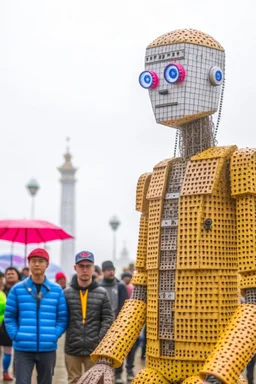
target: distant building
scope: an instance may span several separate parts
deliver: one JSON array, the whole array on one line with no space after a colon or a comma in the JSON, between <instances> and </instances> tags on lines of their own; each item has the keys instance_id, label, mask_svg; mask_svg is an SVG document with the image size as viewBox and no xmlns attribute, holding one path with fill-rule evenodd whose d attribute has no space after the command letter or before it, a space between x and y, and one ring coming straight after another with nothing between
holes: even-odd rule
<instances>
[{"instance_id":1,"label":"distant building","mask_svg":"<svg viewBox=\"0 0 256 384\"><path fill-rule=\"evenodd\" d=\"M120 253L120 257L118 259L116 258L113 262L115 266L116 271L116 275L119 279L124 269L125 267L125 269L129 268L129 265L132 264L132 260L130 260L129 255L129 253L126 245L124 241L123 247Z\"/></svg>"},{"instance_id":2,"label":"distant building","mask_svg":"<svg viewBox=\"0 0 256 384\"><path fill-rule=\"evenodd\" d=\"M76 184L75 174L77 169L72 164L71 159L72 157L69 151L69 147L67 147L67 150L64 156L65 161L63 165L60 167L58 169L61 174L61 204L60 221L60 225L69 233L75 237L75 182ZM67 276L70 278L74 273L73 264L74 266L75 244L74 240L64 240L61 244L60 266L61 266Z\"/></svg>"}]
</instances>

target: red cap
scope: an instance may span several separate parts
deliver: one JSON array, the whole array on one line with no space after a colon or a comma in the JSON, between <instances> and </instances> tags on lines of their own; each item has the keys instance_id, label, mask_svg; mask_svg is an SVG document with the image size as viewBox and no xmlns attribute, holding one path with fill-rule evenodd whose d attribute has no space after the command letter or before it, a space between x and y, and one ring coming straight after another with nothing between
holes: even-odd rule
<instances>
[{"instance_id":1,"label":"red cap","mask_svg":"<svg viewBox=\"0 0 256 384\"><path fill-rule=\"evenodd\" d=\"M30 253L27 258L28 260L33 257L39 257L43 258L49 262L49 256L48 252L44 249L40 248L37 248L30 252Z\"/></svg>"},{"instance_id":2,"label":"red cap","mask_svg":"<svg viewBox=\"0 0 256 384\"><path fill-rule=\"evenodd\" d=\"M62 272L57 272L55 276L55 280L57 281L62 278L66 279L66 277L64 273Z\"/></svg>"}]
</instances>

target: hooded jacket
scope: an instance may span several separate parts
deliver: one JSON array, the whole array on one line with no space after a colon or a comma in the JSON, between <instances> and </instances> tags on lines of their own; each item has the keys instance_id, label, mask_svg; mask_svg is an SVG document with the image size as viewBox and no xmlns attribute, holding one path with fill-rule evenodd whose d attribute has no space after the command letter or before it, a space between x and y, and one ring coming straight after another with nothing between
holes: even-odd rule
<instances>
[{"instance_id":1,"label":"hooded jacket","mask_svg":"<svg viewBox=\"0 0 256 384\"><path fill-rule=\"evenodd\" d=\"M106 290L100 286L95 280L88 287L84 288L78 285L77 276L74 274L70 286L64 290L69 312L69 323L66 334L65 353L72 355L88 356L92 353L106 333L113 321L111 306ZM86 322L83 325L82 318L82 313L80 297L80 289L84 292L88 290Z\"/></svg>"},{"instance_id":2,"label":"hooded jacket","mask_svg":"<svg viewBox=\"0 0 256 384\"><path fill-rule=\"evenodd\" d=\"M128 292L126 286L124 282L120 281L116 278L112 279L114 280L107 279L104 277L100 282L100 286L104 287L108 293L111 303L114 319L117 317L123 306L126 300L129 299Z\"/></svg>"}]
</instances>

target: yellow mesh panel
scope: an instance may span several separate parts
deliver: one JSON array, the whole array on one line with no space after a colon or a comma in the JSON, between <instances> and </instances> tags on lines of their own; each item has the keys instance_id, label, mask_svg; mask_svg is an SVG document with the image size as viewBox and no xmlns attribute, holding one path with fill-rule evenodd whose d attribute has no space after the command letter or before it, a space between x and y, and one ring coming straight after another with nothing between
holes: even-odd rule
<instances>
[{"instance_id":1,"label":"yellow mesh panel","mask_svg":"<svg viewBox=\"0 0 256 384\"><path fill-rule=\"evenodd\" d=\"M226 384L235 384L237 381L241 372L254 355L256 348L256 325L255 321L256 315L256 305L240 305L237 309L225 331L222 335L213 351L208 358L201 371L200 376L204 377L207 375L213 375Z\"/></svg>"},{"instance_id":2,"label":"yellow mesh panel","mask_svg":"<svg viewBox=\"0 0 256 384\"><path fill-rule=\"evenodd\" d=\"M228 165L227 160L221 158L216 160L203 160L191 162L196 166L202 161L219 161L218 170L214 179L211 179L212 187L212 193L204 195L201 192L197 195L183 195L180 200L179 211L178 250L178 269L218 269L238 269L237 258L237 243L236 220L236 204L235 200L231 198L230 193L228 176ZM211 218L212 226L211 230L205 230L204 223L207 218ZM193 172L187 172L185 177L188 186L190 183L190 178L194 179ZM207 178L208 170L203 177ZM217 185L215 180L218 179Z\"/></svg>"},{"instance_id":3,"label":"yellow mesh panel","mask_svg":"<svg viewBox=\"0 0 256 384\"><path fill-rule=\"evenodd\" d=\"M111 327L103 339L91 355L91 358L95 363L100 356L110 357L113 361L113 368L119 367L123 362L129 351L139 336L146 319L146 304L139 300L130 299L126 301L116 320Z\"/></svg>"},{"instance_id":4,"label":"yellow mesh panel","mask_svg":"<svg viewBox=\"0 0 256 384\"><path fill-rule=\"evenodd\" d=\"M155 357L160 357L160 340L152 340L147 338L146 349L146 354Z\"/></svg>"},{"instance_id":5,"label":"yellow mesh panel","mask_svg":"<svg viewBox=\"0 0 256 384\"><path fill-rule=\"evenodd\" d=\"M161 124L166 126L176 128L180 126L193 121L197 119L202 118L213 114L217 111L215 110L210 110L212 111L202 112L201 112L194 114L184 116L184 117L173 120L169 120L161 122Z\"/></svg>"},{"instance_id":6,"label":"yellow mesh panel","mask_svg":"<svg viewBox=\"0 0 256 384\"><path fill-rule=\"evenodd\" d=\"M237 212L237 232L238 242L237 246L239 266L239 273L245 272L256 271L256 223L255 219L256 209L256 196L250 195L239 196L236 200Z\"/></svg>"},{"instance_id":7,"label":"yellow mesh panel","mask_svg":"<svg viewBox=\"0 0 256 384\"><path fill-rule=\"evenodd\" d=\"M181 196L193 195L212 194L219 180L219 174L221 169L223 165L223 159L204 159L196 161L191 161L188 163L184 180L181 193Z\"/></svg>"},{"instance_id":8,"label":"yellow mesh panel","mask_svg":"<svg viewBox=\"0 0 256 384\"><path fill-rule=\"evenodd\" d=\"M169 381L164 378L160 373L152 369L147 368L139 372L139 374L133 379L132 384L169 384Z\"/></svg>"},{"instance_id":9,"label":"yellow mesh panel","mask_svg":"<svg viewBox=\"0 0 256 384\"><path fill-rule=\"evenodd\" d=\"M137 285L141 285L146 286L147 284L147 272L137 271L137 272L133 274L132 280L132 284Z\"/></svg>"},{"instance_id":10,"label":"yellow mesh panel","mask_svg":"<svg viewBox=\"0 0 256 384\"><path fill-rule=\"evenodd\" d=\"M178 241L177 264L178 269L199 269L199 243L203 218L203 196L184 196L180 198L179 213Z\"/></svg>"},{"instance_id":11,"label":"yellow mesh panel","mask_svg":"<svg viewBox=\"0 0 256 384\"><path fill-rule=\"evenodd\" d=\"M230 197L230 193L223 188L216 191L216 195L210 195L204 196L203 213L203 220L210 217L212 221L212 228L210 231L206 231L201 223L202 232L201 230L199 244L200 242L200 268L205 268L210 269L219 268L224 269L224 268L237 270L238 266L237 255L237 242L236 219L236 207L235 200ZM225 171L221 173L220 182L221 185L225 185L225 180L226 176Z\"/></svg>"},{"instance_id":12,"label":"yellow mesh panel","mask_svg":"<svg viewBox=\"0 0 256 384\"><path fill-rule=\"evenodd\" d=\"M148 229L148 216L142 214L140 220L139 235L137 251L136 264L135 263L136 268L145 268L146 266L147 249Z\"/></svg>"},{"instance_id":13,"label":"yellow mesh panel","mask_svg":"<svg viewBox=\"0 0 256 384\"><path fill-rule=\"evenodd\" d=\"M184 384L202 384L202 380L199 375L194 375L196 376L191 376L186 379Z\"/></svg>"},{"instance_id":14,"label":"yellow mesh panel","mask_svg":"<svg viewBox=\"0 0 256 384\"><path fill-rule=\"evenodd\" d=\"M239 283L241 289L252 288L256 288L256 273L254 272L250 272L252 273L243 273L241 276L241 281L240 279Z\"/></svg>"},{"instance_id":15,"label":"yellow mesh panel","mask_svg":"<svg viewBox=\"0 0 256 384\"><path fill-rule=\"evenodd\" d=\"M256 195L256 149L240 149L234 153L231 159L231 167L230 171L231 175L231 180L232 196L237 196L250 193L251 194Z\"/></svg>"},{"instance_id":16,"label":"yellow mesh panel","mask_svg":"<svg viewBox=\"0 0 256 384\"><path fill-rule=\"evenodd\" d=\"M162 209L162 200L152 200L149 205L149 209L148 230L148 240L147 244L148 244L147 256L146 265L146 269L154 269L159 267L160 242L161 221Z\"/></svg>"},{"instance_id":17,"label":"yellow mesh panel","mask_svg":"<svg viewBox=\"0 0 256 384\"><path fill-rule=\"evenodd\" d=\"M223 147L212 147L191 157L191 160L195 160L223 158L229 157L237 148L237 146L225 146Z\"/></svg>"},{"instance_id":18,"label":"yellow mesh panel","mask_svg":"<svg viewBox=\"0 0 256 384\"><path fill-rule=\"evenodd\" d=\"M175 341L185 342L186 348L188 342L199 343L215 343L218 339L236 308L238 303L237 288L237 274L235 270L181 270L176 272L176 289L175 312ZM187 356L192 357L191 352L188 350ZM184 356L179 353L178 356Z\"/></svg>"},{"instance_id":19,"label":"yellow mesh panel","mask_svg":"<svg viewBox=\"0 0 256 384\"><path fill-rule=\"evenodd\" d=\"M148 273L147 299L147 338L154 340L157 340L158 336L158 327L159 321L158 323L159 318L158 309L158 303L159 281L159 271L157 270L149 270Z\"/></svg>"},{"instance_id":20,"label":"yellow mesh panel","mask_svg":"<svg viewBox=\"0 0 256 384\"><path fill-rule=\"evenodd\" d=\"M176 341L175 344L175 359L178 360L190 360L205 361L208 356L212 351L215 345L215 343L203 342L182 342Z\"/></svg>"},{"instance_id":21,"label":"yellow mesh panel","mask_svg":"<svg viewBox=\"0 0 256 384\"><path fill-rule=\"evenodd\" d=\"M148 210L148 201L146 200L146 196L148 189L151 177L151 173L146 173L142 175L141 175L139 179L137 184L136 199L136 210L140 212L145 212L145 214Z\"/></svg>"},{"instance_id":22,"label":"yellow mesh panel","mask_svg":"<svg viewBox=\"0 0 256 384\"><path fill-rule=\"evenodd\" d=\"M189 376L195 375L199 372L203 365L203 361L185 361L161 358L157 358L149 356L147 358L147 367L155 370L159 372L167 379L171 382L177 382L185 380Z\"/></svg>"},{"instance_id":23,"label":"yellow mesh panel","mask_svg":"<svg viewBox=\"0 0 256 384\"><path fill-rule=\"evenodd\" d=\"M165 160L154 167L153 175L152 175L147 195L147 199L150 200L159 199L164 197L166 186L168 173L171 162L171 159L167 159L169 160Z\"/></svg>"}]
</instances>

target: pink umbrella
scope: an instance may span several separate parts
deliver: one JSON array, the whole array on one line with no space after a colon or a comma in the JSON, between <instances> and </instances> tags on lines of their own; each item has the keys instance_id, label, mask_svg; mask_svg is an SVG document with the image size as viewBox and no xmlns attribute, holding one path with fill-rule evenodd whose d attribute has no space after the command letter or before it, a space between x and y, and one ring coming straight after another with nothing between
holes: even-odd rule
<instances>
[{"instance_id":1,"label":"pink umbrella","mask_svg":"<svg viewBox=\"0 0 256 384\"><path fill-rule=\"evenodd\" d=\"M55 225L46 221L40 220L0 220L0 239L9 241L14 242L22 243L26 245L33 243L44 243L55 240L59 240L72 239L73 236L64 231L62 228ZM26 246L25 248L25 257L26 255Z\"/></svg>"}]
</instances>

